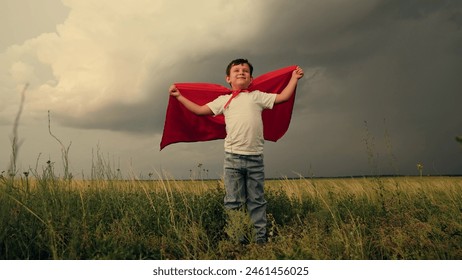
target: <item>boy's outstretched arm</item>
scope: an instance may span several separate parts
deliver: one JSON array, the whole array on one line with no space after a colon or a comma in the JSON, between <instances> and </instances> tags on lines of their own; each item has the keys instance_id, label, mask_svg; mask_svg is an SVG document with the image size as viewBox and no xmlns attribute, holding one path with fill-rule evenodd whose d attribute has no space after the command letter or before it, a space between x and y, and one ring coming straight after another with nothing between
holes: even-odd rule
<instances>
[{"instance_id":1,"label":"boy's outstretched arm","mask_svg":"<svg viewBox=\"0 0 462 280\"><path fill-rule=\"evenodd\" d=\"M174 97L190 111L197 115L212 115L213 113L211 109L206 105L199 105L191 101L185 97L181 95L180 91L177 89L175 85L171 85L169 89L169 94Z\"/></svg>"},{"instance_id":2,"label":"boy's outstretched arm","mask_svg":"<svg viewBox=\"0 0 462 280\"><path fill-rule=\"evenodd\" d=\"M298 80L303 77L304 74L303 69L297 66L297 68L292 72L292 76L289 82L286 87L282 90L280 94L277 95L274 103L277 104L285 102L289 100L293 93L297 84Z\"/></svg>"}]
</instances>

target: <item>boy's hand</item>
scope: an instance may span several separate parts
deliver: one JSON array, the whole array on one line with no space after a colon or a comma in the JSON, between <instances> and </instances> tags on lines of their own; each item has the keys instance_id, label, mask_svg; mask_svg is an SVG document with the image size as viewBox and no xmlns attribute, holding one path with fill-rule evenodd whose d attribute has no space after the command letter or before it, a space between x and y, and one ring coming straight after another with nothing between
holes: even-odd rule
<instances>
[{"instance_id":1,"label":"boy's hand","mask_svg":"<svg viewBox=\"0 0 462 280\"><path fill-rule=\"evenodd\" d=\"M299 79L303 77L304 75L303 69L298 66L297 67L294 71L293 70L292 77L293 77L297 79Z\"/></svg>"},{"instance_id":2,"label":"boy's hand","mask_svg":"<svg viewBox=\"0 0 462 280\"><path fill-rule=\"evenodd\" d=\"M171 85L169 89L169 94L174 97L177 97L181 95L180 91L177 89L175 85Z\"/></svg>"},{"instance_id":3,"label":"boy's hand","mask_svg":"<svg viewBox=\"0 0 462 280\"><path fill-rule=\"evenodd\" d=\"M302 78L304 75L303 69L298 66L297 66L295 70L293 70L291 78L289 82L286 86L280 93L276 95L276 98L274 102L276 104L282 103L288 101L294 92L298 82L298 79Z\"/></svg>"}]
</instances>

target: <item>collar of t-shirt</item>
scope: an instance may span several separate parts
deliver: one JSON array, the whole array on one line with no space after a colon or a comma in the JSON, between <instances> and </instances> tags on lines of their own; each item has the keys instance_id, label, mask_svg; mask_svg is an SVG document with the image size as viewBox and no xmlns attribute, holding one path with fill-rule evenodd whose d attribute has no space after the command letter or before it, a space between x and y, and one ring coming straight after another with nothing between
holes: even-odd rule
<instances>
[{"instance_id":1,"label":"collar of t-shirt","mask_svg":"<svg viewBox=\"0 0 462 280\"><path fill-rule=\"evenodd\" d=\"M240 89L232 91L232 94L230 98L224 106L224 109L226 109L234 98L242 92L250 92L246 89Z\"/></svg>"}]
</instances>

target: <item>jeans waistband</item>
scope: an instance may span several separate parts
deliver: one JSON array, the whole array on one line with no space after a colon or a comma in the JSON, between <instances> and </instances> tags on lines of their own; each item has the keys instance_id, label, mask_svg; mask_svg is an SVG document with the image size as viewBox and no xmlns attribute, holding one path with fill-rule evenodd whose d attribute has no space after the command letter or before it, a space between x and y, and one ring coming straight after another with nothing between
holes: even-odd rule
<instances>
[{"instance_id":1,"label":"jeans waistband","mask_svg":"<svg viewBox=\"0 0 462 280\"><path fill-rule=\"evenodd\" d=\"M254 155L250 154L252 155L239 154L227 152L225 152L225 155L230 156L236 158L262 158L263 156L263 154L258 154Z\"/></svg>"}]
</instances>

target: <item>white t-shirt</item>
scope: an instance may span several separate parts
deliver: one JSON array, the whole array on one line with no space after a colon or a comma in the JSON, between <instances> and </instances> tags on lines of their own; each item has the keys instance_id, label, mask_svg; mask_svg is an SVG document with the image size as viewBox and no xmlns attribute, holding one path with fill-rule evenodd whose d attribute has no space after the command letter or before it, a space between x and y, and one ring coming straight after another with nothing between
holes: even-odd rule
<instances>
[{"instance_id":1,"label":"white t-shirt","mask_svg":"<svg viewBox=\"0 0 462 280\"><path fill-rule=\"evenodd\" d=\"M231 153L247 155L259 155L263 153L264 140L263 133L263 125L261 113L265 109L272 109L277 94L269 93L265 93L257 90L250 92L241 92L231 101L225 110L224 106L231 97L231 94L218 97L213 101L206 104L215 115L224 114L227 134L224 144L225 151Z\"/></svg>"}]
</instances>

